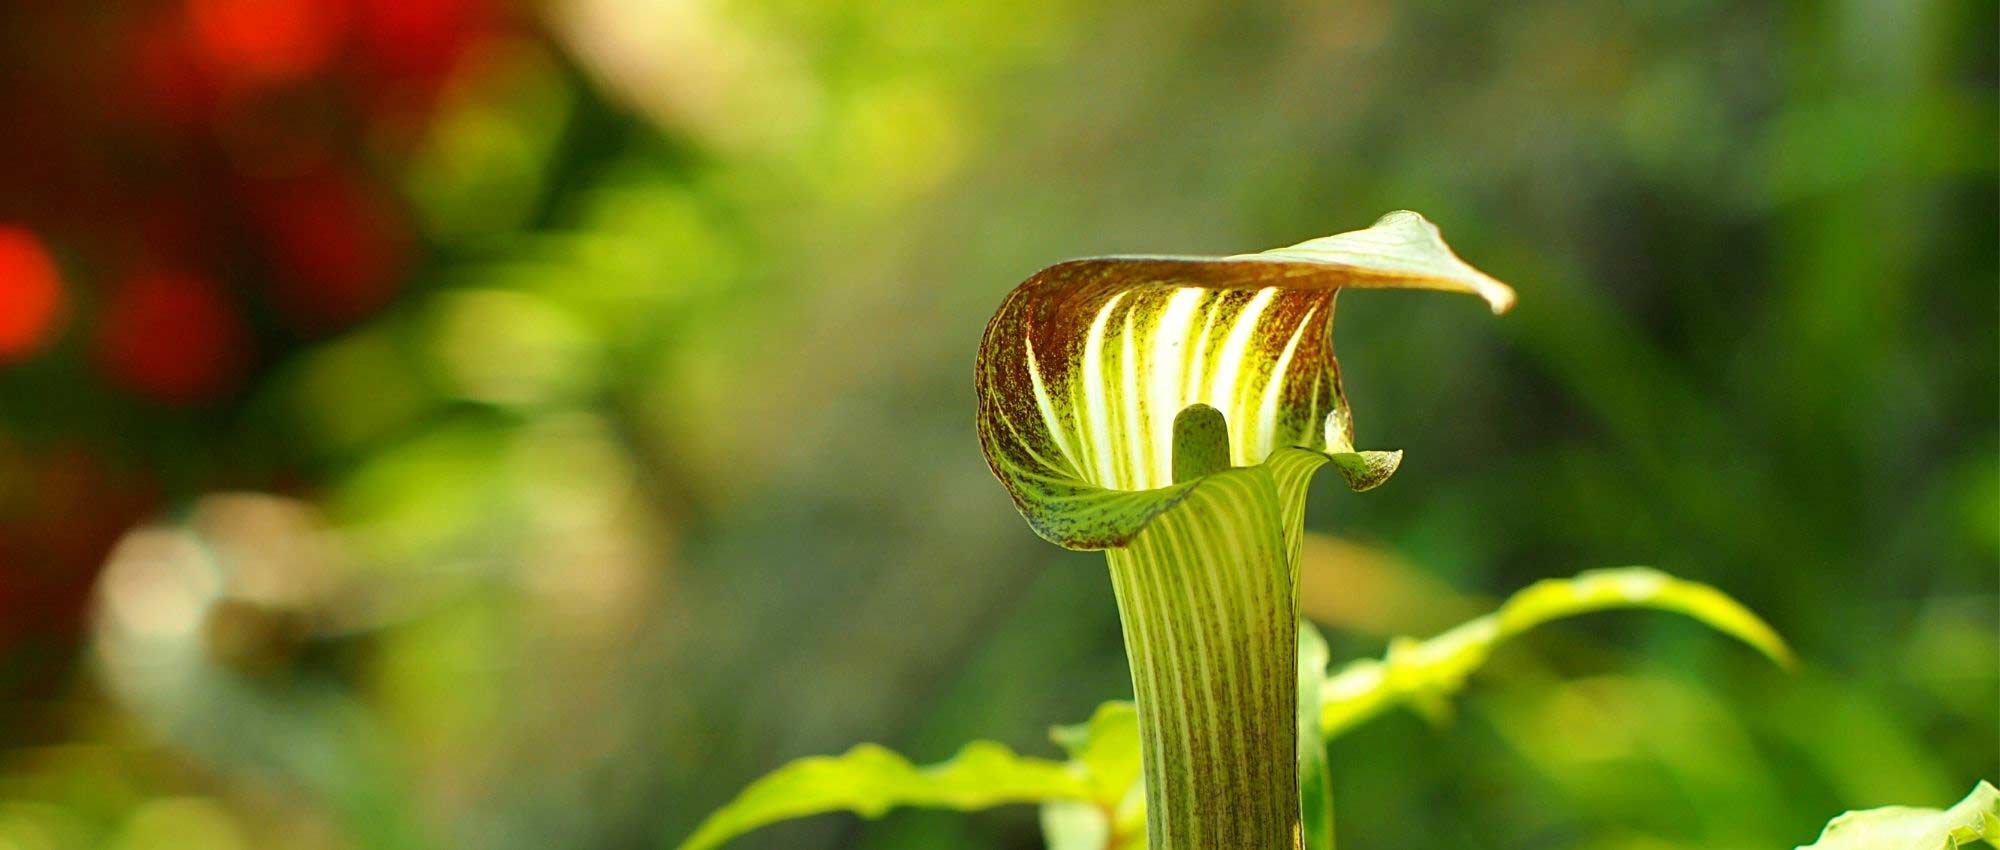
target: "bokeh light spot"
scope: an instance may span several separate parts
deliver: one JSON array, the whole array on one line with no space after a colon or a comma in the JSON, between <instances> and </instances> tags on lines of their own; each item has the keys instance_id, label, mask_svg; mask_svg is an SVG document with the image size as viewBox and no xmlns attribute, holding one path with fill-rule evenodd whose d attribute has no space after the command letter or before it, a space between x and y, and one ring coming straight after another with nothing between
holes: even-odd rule
<instances>
[{"instance_id":1,"label":"bokeh light spot","mask_svg":"<svg viewBox=\"0 0 2000 850\"><path fill-rule=\"evenodd\" d=\"M258 85L291 82L316 72L332 58L346 25L343 4L311 0L190 0L189 17L204 58L220 73L243 85Z\"/></svg>"},{"instance_id":2,"label":"bokeh light spot","mask_svg":"<svg viewBox=\"0 0 2000 850\"><path fill-rule=\"evenodd\" d=\"M240 319L214 283L204 278L184 273L163 272L137 275L116 290L107 305L97 339L99 361L113 380L142 395L170 403L189 403L209 398L230 387L239 369L247 336Z\"/></svg>"},{"instance_id":3,"label":"bokeh light spot","mask_svg":"<svg viewBox=\"0 0 2000 850\"><path fill-rule=\"evenodd\" d=\"M40 350L53 336L64 302L62 287L54 264L35 235L23 229L0 225L0 364L21 359Z\"/></svg>"},{"instance_id":4,"label":"bokeh light spot","mask_svg":"<svg viewBox=\"0 0 2000 850\"><path fill-rule=\"evenodd\" d=\"M401 282L408 247L401 214L395 204L354 175L331 170L273 183L260 189L256 210L279 268L276 294L281 305L298 324L311 329L345 325L373 313L392 298Z\"/></svg>"}]
</instances>

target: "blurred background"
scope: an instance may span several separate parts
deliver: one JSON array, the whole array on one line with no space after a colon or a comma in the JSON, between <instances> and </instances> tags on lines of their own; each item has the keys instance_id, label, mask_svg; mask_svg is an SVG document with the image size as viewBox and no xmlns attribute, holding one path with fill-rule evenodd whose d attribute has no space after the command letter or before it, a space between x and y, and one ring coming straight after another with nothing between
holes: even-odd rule
<instances>
[{"instance_id":1,"label":"blurred background","mask_svg":"<svg viewBox=\"0 0 2000 850\"><path fill-rule=\"evenodd\" d=\"M1054 756L1044 732L1130 690L1102 558L1040 543L987 474L972 431L971 365L982 323L1017 280L1063 257L1118 252L1238 253L1365 226L1390 208L1423 210L1472 261L1519 289L1520 308L1496 321L1475 300L1365 291L1342 298L1338 345L1364 446L1409 451L1397 480L1364 496L1318 481L1309 513L1305 603L1344 660L1444 628L1537 578L1639 562L1722 587L1770 619L1807 661L1785 676L1741 646L1667 614L1620 614L1552 627L1500 653L1442 728L1398 713L1334 743L1342 842L1351 847L1790 848L1848 807L1946 804L2000 770L2000 292L1996 282L1996 4L1926 0L1202 4L1180 0L874 0L167 0L116 4L11 3L0 17L0 485L0 848L616 848L669 846L749 780L789 759L872 739L930 761L975 736ZM751 835L741 848L1038 848L1033 810L820 817Z\"/></svg>"}]
</instances>

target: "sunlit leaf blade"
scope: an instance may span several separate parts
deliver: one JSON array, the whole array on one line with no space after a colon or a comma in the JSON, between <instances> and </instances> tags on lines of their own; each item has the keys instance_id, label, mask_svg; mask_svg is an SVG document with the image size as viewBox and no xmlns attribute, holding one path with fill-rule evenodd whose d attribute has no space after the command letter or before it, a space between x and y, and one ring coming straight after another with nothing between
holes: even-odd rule
<instances>
[{"instance_id":1,"label":"sunlit leaf blade","mask_svg":"<svg viewBox=\"0 0 2000 850\"><path fill-rule=\"evenodd\" d=\"M1091 799L1116 803L1122 800L1133 787L1140 774L1140 745L1136 722L1136 709L1131 702L1115 701L1101 704L1089 721L1083 724L1054 727L1050 737L1069 754L1072 764L1079 766L1089 788Z\"/></svg>"},{"instance_id":2,"label":"sunlit leaf blade","mask_svg":"<svg viewBox=\"0 0 2000 850\"><path fill-rule=\"evenodd\" d=\"M1793 654L1775 630L1750 610L1721 591L1706 584L1679 579L1657 570L1641 566L1588 571L1570 579L1545 579L1511 596L1496 613L1501 637L1511 637L1553 620L1608 609L1635 607L1676 612L1694 618L1753 647L1779 665L1788 668L1796 664Z\"/></svg>"},{"instance_id":3,"label":"sunlit leaf blade","mask_svg":"<svg viewBox=\"0 0 2000 850\"><path fill-rule=\"evenodd\" d=\"M979 430L989 464L1037 533L1071 549L1121 546L1197 482L1174 483L1173 421L1182 410L1201 403L1220 411L1227 424L1229 464L1237 467L1260 464L1278 448L1291 447L1349 456L1339 467L1357 489L1381 483L1396 466L1393 454L1354 454L1352 424L1330 342L1335 295L1344 287L1396 287L1456 291L1479 295L1498 311L1512 303L1512 291L1453 256L1431 224L1415 213L1397 212L1370 228L1260 254L1225 257L1109 257L1069 261L1042 270L1011 292L987 327L978 362Z\"/></svg>"},{"instance_id":4,"label":"sunlit leaf blade","mask_svg":"<svg viewBox=\"0 0 2000 850\"><path fill-rule=\"evenodd\" d=\"M1046 850L1112 850L1109 819L1100 808L1091 803L1064 800L1044 803L1039 809L1038 818Z\"/></svg>"},{"instance_id":5,"label":"sunlit leaf blade","mask_svg":"<svg viewBox=\"0 0 2000 850\"><path fill-rule=\"evenodd\" d=\"M1798 850L1954 850L1979 846L2000 847L2000 789L1982 780L1967 797L1947 810L1894 806L1849 812L1830 821L1816 842Z\"/></svg>"},{"instance_id":6,"label":"sunlit leaf blade","mask_svg":"<svg viewBox=\"0 0 2000 850\"><path fill-rule=\"evenodd\" d=\"M1144 793L1140 783L1141 759L1136 708L1131 702L1115 701L1102 704L1087 723L1053 728L1050 736L1069 753L1072 766L1078 769L1091 789L1091 801L1058 800L1041 806L1041 821L1048 850L1133 850L1145 846Z\"/></svg>"},{"instance_id":7,"label":"sunlit leaf blade","mask_svg":"<svg viewBox=\"0 0 2000 850\"><path fill-rule=\"evenodd\" d=\"M1793 666L1793 655L1773 629L1745 607L1713 587L1676 578L1651 568L1632 567L1590 571L1569 579L1543 580L1517 593L1493 613L1470 621L1428 640L1395 639L1384 659L1353 661L1327 680L1322 690L1321 725L1330 738L1397 705L1408 705L1429 716L1440 717L1449 709L1449 699L1500 642L1552 620L1610 609L1641 608L1678 612L1742 640L1782 666Z\"/></svg>"},{"instance_id":8,"label":"sunlit leaf blade","mask_svg":"<svg viewBox=\"0 0 2000 850\"><path fill-rule=\"evenodd\" d=\"M1298 664L1299 729L1298 740L1299 775L1303 850L1334 850L1335 844L1333 800L1326 739L1319 721L1324 683L1331 653L1323 637L1309 622L1300 621Z\"/></svg>"},{"instance_id":9,"label":"sunlit leaf blade","mask_svg":"<svg viewBox=\"0 0 2000 850\"><path fill-rule=\"evenodd\" d=\"M919 768L895 753L875 745L861 745L838 757L810 757L793 762L760 779L705 821L679 850L707 850L747 832L775 822L829 812L849 811L872 819L897 806L975 810L999 805L1059 800L1091 800L1092 784L1074 767L1050 760L1021 756L994 742L973 742L946 762Z\"/></svg>"}]
</instances>

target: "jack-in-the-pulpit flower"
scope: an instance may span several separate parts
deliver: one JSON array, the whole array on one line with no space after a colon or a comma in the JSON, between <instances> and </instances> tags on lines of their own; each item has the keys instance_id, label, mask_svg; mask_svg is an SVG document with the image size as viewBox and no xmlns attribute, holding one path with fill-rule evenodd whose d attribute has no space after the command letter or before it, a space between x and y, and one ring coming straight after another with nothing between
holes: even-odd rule
<instances>
[{"instance_id":1,"label":"jack-in-the-pulpit flower","mask_svg":"<svg viewBox=\"0 0 2000 850\"><path fill-rule=\"evenodd\" d=\"M1156 850L1276 850L1299 845L1296 672L1298 558L1306 486L1314 470L1331 461L1356 491L1379 485L1396 470L1401 452L1358 451L1330 335L1336 296L1344 288L1434 289L1479 295L1498 313L1512 305L1513 291L1459 259L1421 215L1396 211L1369 228L1257 254L1228 257L1110 257L1066 261L1036 273L1008 296L986 329L977 364L978 432L989 464L1037 534L1064 547L1107 551L1132 673L1141 729L1149 843Z\"/></svg>"}]
</instances>

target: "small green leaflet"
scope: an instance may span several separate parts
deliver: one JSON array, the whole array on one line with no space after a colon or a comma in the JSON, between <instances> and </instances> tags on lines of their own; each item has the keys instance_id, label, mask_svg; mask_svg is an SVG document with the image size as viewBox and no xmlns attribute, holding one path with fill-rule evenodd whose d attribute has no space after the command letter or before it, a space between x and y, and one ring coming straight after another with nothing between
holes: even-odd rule
<instances>
[{"instance_id":1,"label":"small green leaflet","mask_svg":"<svg viewBox=\"0 0 2000 850\"><path fill-rule=\"evenodd\" d=\"M937 765L918 768L899 755L873 744L862 744L837 757L812 757L798 760L758 780L704 822L691 837L680 845L680 850L707 850L760 826L825 812L850 811L872 819L899 805L974 810L1003 804L1090 799L1092 784L1077 767L1050 760L1019 756L997 743L982 741L968 744L950 759Z\"/></svg>"},{"instance_id":2,"label":"small green leaflet","mask_svg":"<svg viewBox=\"0 0 2000 850\"><path fill-rule=\"evenodd\" d=\"M1021 756L993 742L974 742L945 762L922 768L883 748L864 744L839 757L814 757L792 762L756 782L702 824L678 850L707 850L759 827L784 820L846 810L872 819L897 806L974 810L1009 804L1042 803L1041 819L1050 850L1137 850L1146 846L1136 713L1129 702L1104 703L1086 723L1052 729L1052 738L1068 753L1067 762ZM1570 579L1540 581L1507 600L1498 610L1425 641L1402 639L1394 642L1386 658L1357 661L1326 677L1326 644L1309 624L1301 624L1299 673L1301 718L1317 715L1319 724L1300 724L1300 773L1306 850L1332 850L1334 845L1324 743L1400 704L1436 715L1498 643L1546 622L1591 612L1628 607L1678 612L1740 639L1785 667L1794 663L1788 647L1764 621L1714 587L1678 579L1650 568L1630 567L1586 572ZM1991 785L1984 785L1951 811L1892 808L1853 813L1835 820L1814 850L1945 850L2000 835L1992 820L2000 801ZM1961 835L1961 844L1867 843L1916 820L1950 824L1941 835Z\"/></svg>"},{"instance_id":3,"label":"small green leaflet","mask_svg":"<svg viewBox=\"0 0 2000 850\"><path fill-rule=\"evenodd\" d=\"M1954 850L1979 846L2000 847L2000 789L1982 780L1963 801L1946 810L1895 806L1848 812L1830 821L1817 841L1797 850Z\"/></svg>"}]
</instances>

